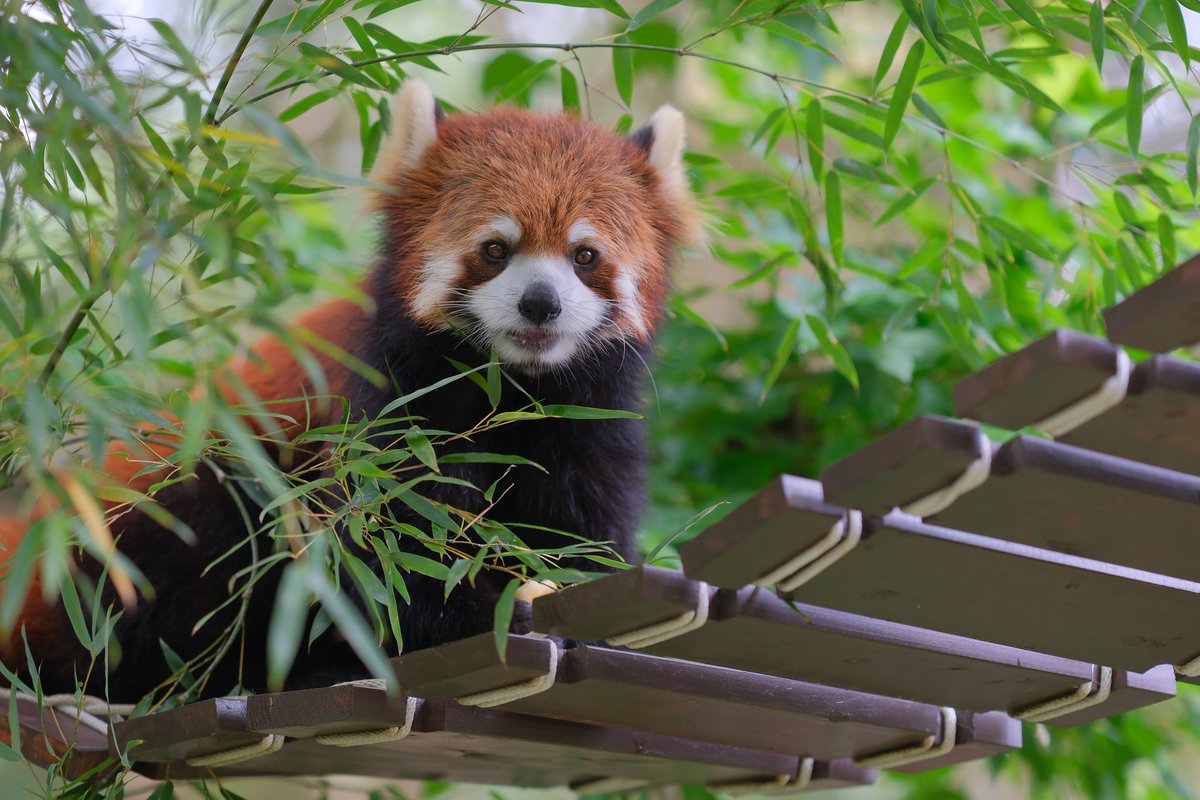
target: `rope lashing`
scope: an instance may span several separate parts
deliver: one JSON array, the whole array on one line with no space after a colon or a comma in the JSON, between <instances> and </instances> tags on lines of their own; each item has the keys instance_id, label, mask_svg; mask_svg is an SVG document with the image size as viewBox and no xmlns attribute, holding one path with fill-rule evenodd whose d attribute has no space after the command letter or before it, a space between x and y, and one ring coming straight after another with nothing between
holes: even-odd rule
<instances>
[{"instance_id":1,"label":"rope lashing","mask_svg":"<svg viewBox=\"0 0 1200 800\"><path fill-rule=\"evenodd\" d=\"M1174 667L1176 674L1188 678L1200 677L1200 654L1196 658Z\"/></svg>"},{"instance_id":2,"label":"rope lashing","mask_svg":"<svg viewBox=\"0 0 1200 800\"><path fill-rule=\"evenodd\" d=\"M248 744L208 754L188 758L184 760L188 766L197 767L221 767L228 766L275 752L282 748L285 738L282 734L268 734L259 740Z\"/></svg>"},{"instance_id":3,"label":"rope lashing","mask_svg":"<svg viewBox=\"0 0 1200 800\"><path fill-rule=\"evenodd\" d=\"M418 698L410 697L406 699L405 716L401 725L377 729L339 733L324 734L314 737L315 741L320 744L339 747L349 747L384 743L405 738L411 733L415 715L420 703Z\"/></svg>"},{"instance_id":4,"label":"rope lashing","mask_svg":"<svg viewBox=\"0 0 1200 800\"><path fill-rule=\"evenodd\" d=\"M1092 394L1037 422L1032 426L1055 437L1064 435L1106 412L1117 405L1125 398L1128 388L1132 367L1131 359L1125 351L1118 349L1116 355L1116 365L1114 373Z\"/></svg>"},{"instance_id":5,"label":"rope lashing","mask_svg":"<svg viewBox=\"0 0 1200 800\"><path fill-rule=\"evenodd\" d=\"M653 624L628 632L607 637L605 641L612 646L625 646L634 649L639 649L668 640L701 627L707 622L709 611L709 601L710 591L707 583L699 582L698 597L695 608L668 620Z\"/></svg>"},{"instance_id":6,"label":"rope lashing","mask_svg":"<svg viewBox=\"0 0 1200 800\"><path fill-rule=\"evenodd\" d=\"M957 732L957 713L953 708L941 707L941 738L931 735L913 745L897 749L855 759L855 763L861 766L888 769L935 758L949 753L955 747Z\"/></svg>"},{"instance_id":7,"label":"rope lashing","mask_svg":"<svg viewBox=\"0 0 1200 800\"><path fill-rule=\"evenodd\" d=\"M552 644L550 652L550 662L546 674L514 685L476 693L457 698L457 702L464 705L488 708L493 707L548 691L554 685L559 658L559 649Z\"/></svg>"},{"instance_id":8,"label":"rope lashing","mask_svg":"<svg viewBox=\"0 0 1200 800\"><path fill-rule=\"evenodd\" d=\"M768 587L776 585L783 592L793 591L816 576L854 548L861 539L863 524L861 512L849 509L844 516L832 525L828 533L820 540L753 582L757 585Z\"/></svg>"},{"instance_id":9,"label":"rope lashing","mask_svg":"<svg viewBox=\"0 0 1200 800\"><path fill-rule=\"evenodd\" d=\"M1097 665L1093 668L1094 672L1093 679L1083 683L1073 692L1028 706L1010 713L1015 718L1030 722L1043 722L1097 705L1106 701L1111 693L1113 672L1111 667Z\"/></svg>"},{"instance_id":10,"label":"rope lashing","mask_svg":"<svg viewBox=\"0 0 1200 800\"><path fill-rule=\"evenodd\" d=\"M789 794L802 791L811 783L815 760L809 756L801 760L796 776L781 774L763 780L750 780L711 784L707 788L713 791L734 796L753 794Z\"/></svg>"},{"instance_id":11,"label":"rope lashing","mask_svg":"<svg viewBox=\"0 0 1200 800\"><path fill-rule=\"evenodd\" d=\"M991 442L981 429L977 434L980 455L968 465L962 474L951 484L924 496L901 507L902 512L922 518L932 516L948 507L961 496L977 488L987 480L990 474L992 455Z\"/></svg>"},{"instance_id":12,"label":"rope lashing","mask_svg":"<svg viewBox=\"0 0 1200 800\"><path fill-rule=\"evenodd\" d=\"M60 694L42 696L39 706L67 712L80 724L105 735L109 733L110 721L119 721L131 714L135 706L131 704L118 704L110 703L101 698L89 695ZM0 687L0 701L7 702L13 695L18 699L37 704L40 700L35 695L6 687Z\"/></svg>"}]
</instances>

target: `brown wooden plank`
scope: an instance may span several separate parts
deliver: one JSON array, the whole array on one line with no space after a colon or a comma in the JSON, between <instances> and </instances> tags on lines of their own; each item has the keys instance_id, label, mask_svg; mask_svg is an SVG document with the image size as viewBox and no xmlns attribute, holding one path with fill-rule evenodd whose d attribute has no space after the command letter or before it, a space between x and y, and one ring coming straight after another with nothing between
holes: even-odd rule
<instances>
[{"instance_id":1,"label":"brown wooden plank","mask_svg":"<svg viewBox=\"0 0 1200 800\"><path fill-rule=\"evenodd\" d=\"M862 541L848 554L795 592L798 601L1089 662L1142 672L1163 663L1182 663L1200 653L1200 584L927 524L909 515L894 513L881 520L868 520Z\"/></svg>"},{"instance_id":2,"label":"brown wooden plank","mask_svg":"<svg viewBox=\"0 0 1200 800\"><path fill-rule=\"evenodd\" d=\"M885 513L893 508L913 501L954 482L980 454L979 428L975 424L926 414L911 421L826 468L821 475L825 501L874 513Z\"/></svg>"},{"instance_id":3,"label":"brown wooden plank","mask_svg":"<svg viewBox=\"0 0 1200 800\"><path fill-rule=\"evenodd\" d=\"M531 680L548 672L556 645L548 640L528 636L512 635L508 637L505 656L501 658L495 647L492 635L488 634L441 646L406 654L392 661L399 687L413 694L430 699L454 698L485 692Z\"/></svg>"},{"instance_id":4,"label":"brown wooden plank","mask_svg":"<svg viewBox=\"0 0 1200 800\"><path fill-rule=\"evenodd\" d=\"M821 485L788 475L783 475L726 517L680 547L680 554L685 570L690 577L724 587L736 589L753 582L761 575L786 561L799 550L820 540L841 515L843 510L821 503Z\"/></svg>"},{"instance_id":5,"label":"brown wooden plank","mask_svg":"<svg viewBox=\"0 0 1200 800\"><path fill-rule=\"evenodd\" d=\"M233 697L206 700L153 714L130 719L112 726L117 746L121 751L128 751L132 760L142 762L170 762L220 752L260 741L262 736L247 730L245 714L246 697Z\"/></svg>"},{"instance_id":6,"label":"brown wooden plank","mask_svg":"<svg viewBox=\"0 0 1200 800\"><path fill-rule=\"evenodd\" d=\"M1200 580L1200 477L1047 440L1020 435L994 452L989 479L929 520L954 528L1189 580ZM852 503L876 514L909 503L954 481L956 475L947 467L969 461L976 450L965 437L956 441L957 451L944 445L954 432L967 433L973 426L947 419L923 418L920 425L908 425L868 446L830 467L823 475L826 497L832 502Z\"/></svg>"},{"instance_id":7,"label":"brown wooden plank","mask_svg":"<svg viewBox=\"0 0 1200 800\"><path fill-rule=\"evenodd\" d=\"M1197 255L1111 308L1103 311L1108 337L1114 342L1155 352L1165 352L1200 342L1200 255Z\"/></svg>"},{"instance_id":8,"label":"brown wooden plank","mask_svg":"<svg viewBox=\"0 0 1200 800\"><path fill-rule=\"evenodd\" d=\"M1004 714L997 712L978 714L959 712L956 729L956 744L949 753L908 765L895 768L891 771L910 773L924 772L942 767L1010 752L1021 747L1022 735L1020 723Z\"/></svg>"},{"instance_id":9,"label":"brown wooden plank","mask_svg":"<svg viewBox=\"0 0 1200 800\"><path fill-rule=\"evenodd\" d=\"M1094 393L1116 369L1118 349L1104 339L1072 331L1058 330L1017 351L997 360L954 386L954 409L956 415L1013 430L1033 424Z\"/></svg>"},{"instance_id":10,"label":"brown wooden plank","mask_svg":"<svg viewBox=\"0 0 1200 800\"><path fill-rule=\"evenodd\" d=\"M938 524L1188 580L1200 580L1200 476L1190 475L1042 439L1021 436L1003 445L993 459L991 479L930 519Z\"/></svg>"},{"instance_id":11,"label":"brown wooden plank","mask_svg":"<svg viewBox=\"0 0 1200 800\"><path fill-rule=\"evenodd\" d=\"M646 648L642 652L975 711L1016 710L1069 693L1092 677L1093 666L1087 663L809 605L785 602L768 589L748 587L713 592L706 626ZM608 576L539 598L534 604L534 630L573 639L599 640L630 629L628 618L647 625L692 609L699 586L671 570L641 566L636 582L619 576ZM1154 682L1152 674L1128 676L1118 669L1111 700L1095 709L1097 715L1107 716L1174 697L1174 680ZM679 596L678 602L663 609L641 599ZM656 614L644 613L653 606Z\"/></svg>"},{"instance_id":12,"label":"brown wooden plank","mask_svg":"<svg viewBox=\"0 0 1200 800\"><path fill-rule=\"evenodd\" d=\"M1059 441L1149 464L1193 474L1200 473L1200 364L1159 355L1139 364L1132 371L1127 397L1116 407L1064 436L1059 437Z\"/></svg>"},{"instance_id":13,"label":"brown wooden plank","mask_svg":"<svg viewBox=\"0 0 1200 800\"><path fill-rule=\"evenodd\" d=\"M955 386L955 412L961 416L1012 430L1034 424L1095 392L1114 370L1118 348L1101 339L1070 331L1058 331L998 361ZM1190 473L1200 473L1200 364L1159 355L1135 365L1130 377L1126 395L1119 404L1072 431L1056 437L1058 441L1152 465Z\"/></svg>"},{"instance_id":14,"label":"brown wooden plank","mask_svg":"<svg viewBox=\"0 0 1200 800\"><path fill-rule=\"evenodd\" d=\"M722 744L833 759L907 744L937 730L941 720L933 706L797 681L609 649L582 645L563 650L553 688L537 695L507 703L503 708L516 712L702 740ZM403 690L435 699L431 687L447 685L444 674L454 666L457 652L495 648L490 634L435 648L437 655L424 650L399 657L395 672Z\"/></svg>"},{"instance_id":15,"label":"brown wooden plank","mask_svg":"<svg viewBox=\"0 0 1200 800\"><path fill-rule=\"evenodd\" d=\"M57 765L62 774L72 779L96 770L98 775L106 763L115 766L116 762L110 756L110 744L107 736L77 721L72 714L39 705L34 701L18 697L14 700L16 713L15 727L9 720L10 704L7 698L0 702L0 741L17 751L30 763L43 768ZM13 738L14 727L17 739Z\"/></svg>"},{"instance_id":16,"label":"brown wooden plank","mask_svg":"<svg viewBox=\"0 0 1200 800\"><path fill-rule=\"evenodd\" d=\"M1176 694L1176 675L1171 665L1162 664L1143 673L1114 670L1112 689L1108 700L1100 704L1050 720L1046 724L1056 727L1069 727L1087 723L1174 698Z\"/></svg>"},{"instance_id":17,"label":"brown wooden plank","mask_svg":"<svg viewBox=\"0 0 1200 800\"><path fill-rule=\"evenodd\" d=\"M327 746L308 741L289 742L279 753L261 757L240 767L241 774L324 774L336 772L394 778L406 777L533 786L580 785L602 778L618 778L651 785L698 784L768 779L781 774L794 774L800 763L798 757L578 723L422 700L410 736L396 741L345 748ZM378 689L343 686L251 698L246 715L252 729L261 733L312 734L340 733L403 724L405 702ZM238 767L221 771L229 775L240 771ZM857 772L860 782L873 776Z\"/></svg>"}]
</instances>

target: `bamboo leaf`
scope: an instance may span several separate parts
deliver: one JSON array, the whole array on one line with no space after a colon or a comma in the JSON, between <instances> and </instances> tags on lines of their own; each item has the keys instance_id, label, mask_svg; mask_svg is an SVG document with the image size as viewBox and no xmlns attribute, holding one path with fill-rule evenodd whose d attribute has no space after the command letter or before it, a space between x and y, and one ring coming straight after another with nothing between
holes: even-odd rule
<instances>
[{"instance_id":1,"label":"bamboo leaf","mask_svg":"<svg viewBox=\"0 0 1200 800\"><path fill-rule=\"evenodd\" d=\"M1092 53L1098 69L1102 69L1106 44L1106 28L1104 18L1104 0L1094 0L1089 14L1089 22L1090 42Z\"/></svg>"},{"instance_id":2,"label":"bamboo leaf","mask_svg":"<svg viewBox=\"0 0 1200 800\"><path fill-rule=\"evenodd\" d=\"M617 47L612 50L612 62L614 79L618 93L627 108L632 104L633 85L633 76L632 53L629 48ZM618 43L625 41L623 38L618 40Z\"/></svg>"},{"instance_id":3,"label":"bamboo leaf","mask_svg":"<svg viewBox=\"0 0 1200 800\"><path fill-rule=\"evenodd\" d=\"M831 253L836 264L841 265L843 258L844 232L842 198L839 176L837 172L831 172L826 179L826 203L827 225Z\"/></svg>"},{"instance_id":4,"label":"bamboo leaf","mask_svg":"<svg viewBox=\"0 0 1200 800\"><path fill-rule=\"evenodd\" d=\"M1144 62L1143 56L1137 55L1131 64L1126 99L1126 119L1128 146L1130 154L1134 159L1138 157L1144 112L1143 99Z\"/></svg>"},{"instance_id":5,"label":"bamboo leaf","mask_svg":"<svg viewBox=\"0 0 1200 800\"><path fill-rule=\"evenodd\" d=\"M822 107L819 100L813 99L809 104L806 111L806 128L807 146L810 164L815 180L821 184L824 170L824 124Z\"/></svg>"},{"instance_id":6,"label":"bamboo leaf","mask_svg":"<svg viewBox=\"0 0 1200 800\"><path fill-rule=\"evenodd\" d=\"M1186 178L1189 189L1194 200L1196 199L1198 186L1198 177L1200 177L1200 159L1198 159L1198 151L1200 151L1200 114L1197 114L1191 121L1189 125L1186 146Z\"/></svg>"},{"instance_id":7,"label":"bamboo leaf","mask_svg":"<svg viewBox=\"0 0 1200 800\"><path fill-rule=\"evenodd\" d=\"M1173 47L1183 62L1185 70L1190 67L1190 51L1188 41L1188 32L1179 3L1175 0L1161 0L1162 7L1167 27Z\"/></svg>"},{"instance_id":8,"label":"bamboo leaf","mask_svg":"<svg viewBox=\"0 0 1200 800\"><path fill-rule=\"evenodd\" d=\"M512 77L501 89L496 98L496 103L504 103L523 96L548 70L557 65L557 61L553 59L546 59L530 65Z\"/></svg>"},{"instance_id":9,"label":"bamboo leaf","mask_svg":"<svg viewBox=\"0 0 1200 800\"><path fill-rule=\"evenodd\" d=\"M1006 4L1023 19L1033 27L1041 32L1049 34L1049 32L1041 18L1027 0L1005 0Z\"/></svg>"},{"instance_id":10,"label":"bamboo leaf","mask_svg":"<svg viewBox=\"0 0 1200 800\"><path fill-rule=\"evenodd\" d=\"M581 110L580 94L577 80L571 70L564 65L560 70L561 93L562 107L567 110L579 113Z\"/></svg>"},{"instance_id":11,"label":"bamboo leaf","mask_svg":"<svg viewBox=\"0 0 1200 800\"><path fill-rule=\"evenodd\" d=\"M634 15L625 32L631 32L641 27L661 14L672 7L678 4L681 0L652 0Z\"/></svg>"},{"instance_id":12,"label":"bamboo leaf","mask_svg":"<svg viewBox=\"0 0 1200 800\"><path fill-rule=\"evenodd\" d=\"M890 69L909 23L907 17L902 14L896 20L886 41L872 81L872 91L877 91L880 83Z\"/></svg>"},{"instance_id":13,"label":"bamboo leaf","mask_svg":"<svg viewBox=\"0 0 1200 800\"><path fill-rule=\"evenodd\" d=\"M509 632L511 625L515 603L516 593L522 584L522 580L514 579L508 583L498 598L494 611L493 628L494 641L501 663L505 662Z\"/></svg>"},{"instance_id":14,"label":"bamboo leaf","mask_svg":"<svg viewBox=\"0 0 1200 800\"><path fill-rule=\"evenodd\" d=\"M267 653L268 685L274 691L281 690L297 654L303 637L305 623L308 619L310 594L305 587L305 563L293 562L285 568L277 590L267 637Z\"/></svg>"},{"instance_id":15,"label":"bamboo leaf","mask_svg":"<svg viewBox=\"0 0 1200 800\"><path fill-rule=\"evenodd\" d=\"M776 347L772 361L764 380L759 399L760 406L764 401L771 388L778 379L795 350L797 336L801 323L800 319L793 319Z\"/></svg>"},{"instance_id":16,"label":"bamboo leaf","mask_svg":"<svg viewBox=\"0 0 1200 800\"><path fill-rule=\"evenodd\" d=\"M815 315L809 314L805 318L817 339L822 351L831 359L837 371L850 382L856 392L859 392L859 377L855 366L848 353L833 334L825 320Z\"/></svg>"},{"instance_id":17,"label":"bamboo leaf","mask_svg":"<svg viewBox=\"0 0 1200 800\"><path fill-rule=\"evenodd\" d=\"M924 40L917 40L911 47L903 66L889 105L883 139L883 150L889 150L903 120L909 100L912 95L925 50Z\"/></svg>"}]
</instances>

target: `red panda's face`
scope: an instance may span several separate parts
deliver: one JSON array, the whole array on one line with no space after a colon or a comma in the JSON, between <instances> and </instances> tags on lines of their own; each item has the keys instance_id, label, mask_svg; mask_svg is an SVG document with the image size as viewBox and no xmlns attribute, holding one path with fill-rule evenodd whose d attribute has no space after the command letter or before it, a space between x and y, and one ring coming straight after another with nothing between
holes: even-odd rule
<instances>
[{"instance_id":1,"label":"red panda's face","mask_svg":"<svg viewBox=\"0 0 1200 800\"><path fill-rule=\"evenodd\" d=\"M432 329L458 328L496 353L502 362L532 372L570 366L603 349L649 340L658 324L668 286L668 267L676 246L694 223L690 201L653 161L653 131L628 139L566 114L547 115L511 109L498 109L479 115L456 115L439 120L430 111L433 128L415 135L427 140L407 163L390 165L381 177L397 191L382 196L379 205L403 250L390 284L416 320ZM398 136L414 136L402 123Z\"/></svg>"}]
</instances>

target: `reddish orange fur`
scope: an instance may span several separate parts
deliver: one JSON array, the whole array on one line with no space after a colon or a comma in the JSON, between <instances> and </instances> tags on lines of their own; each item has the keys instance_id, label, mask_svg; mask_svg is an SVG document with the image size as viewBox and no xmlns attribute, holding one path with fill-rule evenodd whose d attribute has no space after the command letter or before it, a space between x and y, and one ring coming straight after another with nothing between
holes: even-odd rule
<instances>
[{"instance_id":1,"label":"reddish orange fur","mask_svg":"<svg viewBox=\"0 0 1200 800\"><path fill-rule=\"evenodd\" d=\"M225 366L233 379L217 380L227 402L241 404L245 398L239 384L277 424L269 425L257 418L250 421L260 434L283 434L287 442L311 427L333 423L342 408L335 398L344 393L352 373L344 364L316 350L312 351L329 384L326 394L320 395L287 346L275 336L265 336L253 344L249 354L234 358ZM163 463L175 450L169 443L174 432L147 425L139 428L138 435L110 443L101 471L101 480L146 494L152 486L169 477L170 468ZM18 638L23 626L31 648L37 657L51 659L66 658L67 646L74 636L55 606L44 600L40 579L35 573L11 641L0 638L0 661L9 665L24 659L24 647ZM301 315L295 324L343 350L350 350L368 314L360 305L347 300L331 300ZM30 524L52 507L49 501L40 503L29 517L0 516L0 580L7 570L3 565L18 548ZM103 510L111 514L119 505L112 501L102 501Z\"/></svg>"}]
</instances>

